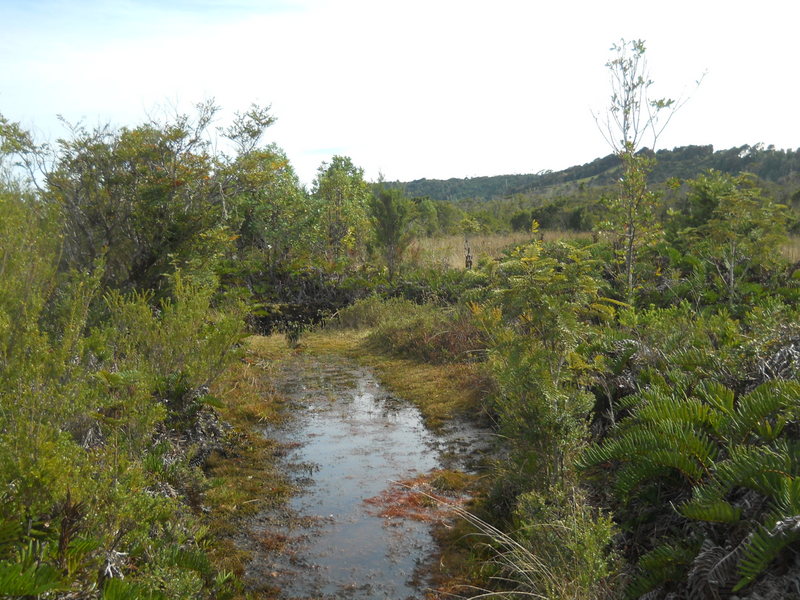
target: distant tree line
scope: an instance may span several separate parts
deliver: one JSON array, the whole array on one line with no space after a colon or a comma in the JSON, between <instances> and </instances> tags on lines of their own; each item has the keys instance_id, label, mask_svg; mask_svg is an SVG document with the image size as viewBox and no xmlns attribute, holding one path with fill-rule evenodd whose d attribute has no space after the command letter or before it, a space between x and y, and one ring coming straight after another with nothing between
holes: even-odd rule
<instances>
[{"instance_id":1,"label":"distant tree line","mask_svg":"<svg viewBox=\"0 0 800 600\"><path fill-rule=\"evenodd\" d=\"M466 200L485 201L497 198L507 198L518 194L529 195L557 194L583 186L604 186L613 184L618 177L620 164L619 158L613 153L588 163L553 172L549 171L532 174L520 174L438 180L424 179L407 182L390 182L392 186L402 187L409 196L427 196L433 199L460 202ZM800 149L777 149L771 145L756 144L715 151L712 145L678 147L671 150L662 149L656 152L657 163L651 176L652 184L662 183L672 178L690 179L709 169L733 175L743 172L752 173L765 181L778 184L794 184L797 188L800 175Z\"/></svg>"}]
</instances>

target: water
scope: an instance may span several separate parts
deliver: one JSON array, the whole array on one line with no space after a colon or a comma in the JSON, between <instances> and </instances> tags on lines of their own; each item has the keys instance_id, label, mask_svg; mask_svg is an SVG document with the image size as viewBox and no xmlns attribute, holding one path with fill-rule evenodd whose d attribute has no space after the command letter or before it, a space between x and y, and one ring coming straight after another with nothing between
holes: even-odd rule
<instances>
[{"instance_id":1,"label":"water","mask_svg":"<svg viewBox=\"0 0 800 600\"><path fill-rule=\"evenodd\" d=\"M443 466L445 452L456 444L460 451L486 442L485 436L461 426L440 437L427 430L417 408L383 390L370 371L340 360L298 357L283 370L282 391L294 401L294 417L288 426L265 433L284 442L289 448L285 460L301 490L291 501L287 511L264 513L253 525L253 536L276 535L286 542L280 551L258 553L247 574L252 579L269 580L281 589L282 598L319 598L392 599L423 598L428 584L425 570L437 551L428 523L402 518L384 519L366 500L385 492L392 482L407 479Z\"/></svg>"}]
</instances>

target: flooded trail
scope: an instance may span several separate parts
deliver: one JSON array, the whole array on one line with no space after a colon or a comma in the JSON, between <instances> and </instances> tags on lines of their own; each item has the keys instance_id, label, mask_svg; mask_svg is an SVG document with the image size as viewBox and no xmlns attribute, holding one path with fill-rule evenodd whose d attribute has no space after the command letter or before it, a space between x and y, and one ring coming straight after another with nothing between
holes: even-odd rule
<instances>
[{"instance_id":1,"label":"flooded trail","mask_svg":"<svg viewBox=\"0 0 800 600\"><path fill-rule=\"evenodd\" d=\"M261 543L250 545L255 555L246 575L252 581L270 581L285 599L336 598L403 600L409 598L423 598L430 583L426 574L437 550L428 519L412 519L376 509L375 500L392 488L392 482L412 479L437 468L470 468L469 462L491 443L488 434L464 424L454 424L443 433L435 435L427 429L417 408L382 388L371 371L339 358L316 358L298 355L286 364L277 385L293 404L291 421L283 427L266 430L265 435L281 442L287 467L300 491L282 511L264 511L251 525L249 536Z\"/></svg>"}]
</instances>

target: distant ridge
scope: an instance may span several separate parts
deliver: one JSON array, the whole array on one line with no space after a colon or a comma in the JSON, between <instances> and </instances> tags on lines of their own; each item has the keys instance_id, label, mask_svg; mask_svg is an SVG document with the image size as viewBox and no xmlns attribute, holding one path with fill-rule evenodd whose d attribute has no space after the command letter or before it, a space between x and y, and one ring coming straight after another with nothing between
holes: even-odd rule
<instances>
[{"instance_id":1,"label":"distant ridge","mask_svg":"<svg viewBox=\"0 0 800 600\"><path fill-rule=\"evenodd\" d=\"M573 166L559 171L545 171L535 174L524 174L455 178L445 180L421 179L408 182L388 182L393 186L402 188L409 197L429 197L435 200L445 200L455 202L468 199L487 200L517 195L548 195L568 192L580 186L600 186L612 184L618 177L619 162L616 156L608 155L585 164ZM671 150L656 151L657 163L651 177L651 182L658 183L671 178L686 179L695 177L708 168L734 174L744 171L753 173L764 180L781 183L800 176L800 150L781 150L756 144L715 151L712 145L679 147Z\"/></svg>"}]
</instances>

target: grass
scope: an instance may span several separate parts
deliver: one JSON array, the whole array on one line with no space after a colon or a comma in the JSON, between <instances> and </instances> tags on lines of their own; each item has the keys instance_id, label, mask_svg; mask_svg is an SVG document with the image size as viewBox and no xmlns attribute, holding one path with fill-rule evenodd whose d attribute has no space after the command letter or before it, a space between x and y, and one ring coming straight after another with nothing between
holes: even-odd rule
<instances>
[{"instance_id":1,"label":"grass","mask_svg":"<svg viewBox=\"0 0 800 600\"><path fill-rule=\"evenodd\" d=\"M416 240L409 252L410 260L423 264L441 265L452 268L465 268L465 237L460 235L426 238ZM533 238L530 232L514 232L502 234L475 234L467 236L473 259L473 264L477 265L480 260L485 258L492 259L500 257L504 251L510 247L528 242ZM566 231L549 230L539 232L545 241L551 241L563 239L573 239L591 237L589 233Z\"/></svg>"},{"instance_id":2,"label":"grass","mask_svg":"<svg viewBox=\"0 0 800 600\"><path fill-rule=\"evenodd\" d=\"M460 235L417 239L409 251L409 258L413 261L423 264L443 265L452 268L465 268L465 237ZM470 235L468 239L475 266L481 258L495 259L501 256L504 250L531 240L531 234L526 232L513 232L515 233ZM539 232L545 241L580 239L588 238L592 234L585 232L545 230ZM792 235L782 247L783 256L792 263L800 262L800 236Z\"/></svg>"},{"instance_id":3,"label":"grass","mask_svg":"<svg viewBox=\"0 0 800 600\"><path fill-rule=\"evenodd\" d=\"M792 263L796 263L800 262L800 236L792 235L782 247L782 253L784 257Z\"/></svg>"},{"instance_id":4,"label":"grass","mask_svg":"<svg viewBox=\"0 0 800 600\"><path fill-rule=\"evenodd\" d=\"M270 382L271 365L249 349L243 361L228 369L214 385L213 393L223 401L225 407L219 410L222 418L233 426L228 452L216 453L207 459L206 468L210 486L205 495L204 502L209 509L206 521L213 543L210 554L216 568L242 576L251 555L235 543L247 518L266 508L278 506L286 502L294 490L278 466L277 457L281 450L277 443L262 436L257 429L263 424L280 422L285 415L283 398L275 391Z\"/></svg>"}]
</instances>

